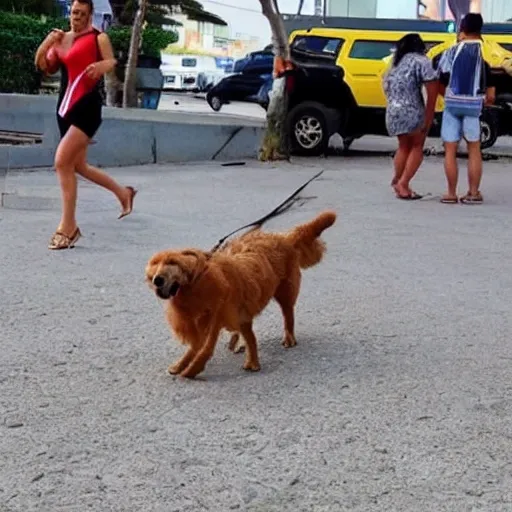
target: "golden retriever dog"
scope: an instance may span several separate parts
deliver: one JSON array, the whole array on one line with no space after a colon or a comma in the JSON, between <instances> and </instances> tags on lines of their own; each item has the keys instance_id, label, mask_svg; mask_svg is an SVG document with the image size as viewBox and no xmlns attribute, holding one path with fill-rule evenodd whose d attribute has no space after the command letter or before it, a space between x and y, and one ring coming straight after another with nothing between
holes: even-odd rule
<instances>
[{"instance_id":1,"label":"golden retriever dog","mask_svg":"<svg viewBox=\"0 0 512 512\"><path fill-rule=\"evenodd\" d=\"M296 345L294 330L294 309L301 283L301 270L316 265L321 261L326 249L324 242L319 238L323 231L333 225L337 215L330 210L322 213L308 223L300 225L286 233L268 233L257 229L248 232L230 242L216 252L211 253L198 249L166 250L158 252L150 258L145 271L146 281L160 299L167 301L167 320L176 337L187 347L185 354L168 368L168 372L192 379L204 370L206 364L213 354L220 332L224 329L234 334L229 344L230 349L234 350L240 333L243 337L246 349L244 369L254 371L260 370L256 338L253 329L253 321L274 298L279 305L284 319L284 347L292 347Z\"/></svg>"}]
</instances>

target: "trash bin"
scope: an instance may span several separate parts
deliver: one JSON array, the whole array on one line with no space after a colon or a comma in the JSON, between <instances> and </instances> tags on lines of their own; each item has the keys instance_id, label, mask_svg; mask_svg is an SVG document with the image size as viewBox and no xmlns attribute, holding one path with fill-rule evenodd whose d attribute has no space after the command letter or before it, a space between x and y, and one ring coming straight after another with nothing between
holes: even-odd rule
<instances>
[{"instance_id":1,"label":"trash bin","mask_svg":"<svg viewBox=\"0 0 512 512\"><path fill-rule=\"evenodd\" d=\"M146 109L157 109L159 104L160 99L163 88L164 78L160 69L150 68L137 68L136 75L136 89L138 93L142 93L142 97L140 107Z\"/></svg>"}]
</instances>

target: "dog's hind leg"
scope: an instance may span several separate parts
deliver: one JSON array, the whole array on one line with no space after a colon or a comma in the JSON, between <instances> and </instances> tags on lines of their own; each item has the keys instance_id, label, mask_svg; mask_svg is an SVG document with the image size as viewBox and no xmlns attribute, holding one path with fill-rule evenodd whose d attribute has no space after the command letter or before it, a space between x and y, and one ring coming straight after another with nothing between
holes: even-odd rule
<instances>
[{"instance_id":1,"label":"dog's hind leg","mask_svg":"<svg viewBox=\"0 0 512 512\"><path fill-rule=\"evenodd\" d=\"M243 338L242 339L240 343L239 344L240 338L240 334L238 333L233 333L228 343L228 349L233 352L236 353L240 353L244 352L245 348L245 344Z\"/></svg>"},{"instance_id":2,"label":"dog's hind leg","mask_svg":"<svg viewBox=\"0 0 512 512\"><path fill-rule=\"evenodd\" d=\"M286 349L294 346L297 344L294 332L294 307L298 296L300 285L301 276L300 275L300 269L297 269L292 279L282 282L276 291L274 297L281 308L284 321L284 335L282 344Z\"/></svg>"},{"instance_id":3,"label":"dog's hind leg","mask_svg":"<svg viewBox=\"0 0 512 512\"><path fill-rule=\"evenodd\" d=\"M255 371L259 371L260 369L257 346L257 342L252 326L252 322L241 324L241 333L245 341L247 350L243 367L246 370Z\"/></svg>"}]
</instances>

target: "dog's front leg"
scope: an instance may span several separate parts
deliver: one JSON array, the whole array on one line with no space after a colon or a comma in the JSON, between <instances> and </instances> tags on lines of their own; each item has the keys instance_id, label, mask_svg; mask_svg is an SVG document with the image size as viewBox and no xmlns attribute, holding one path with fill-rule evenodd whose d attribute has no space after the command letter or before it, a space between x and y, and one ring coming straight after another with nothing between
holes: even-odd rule
<instances>
[{"instance_id":1,"label":"dog's front leg","mask_svg":"<svg viewBox=\"0 0 512 512\"><path fill-rule=\"evenodd\" d=\"M219 321L218 314L213 318L212 325L209 331L206 341L201 349L199 350L190 363L180 374L182 377L193 378L198 374L203 371L208 360L212 357L222 326L221 322Z\"/></svg>"},{"instance_id":2,"label":"dog's front leg","mask_svg":"<svg viewBox=\"0 0 512 512\"><path fill-rule=\"evenodd\" d=\"M183 356L179 360L172 364L168 367L168 373L174 375L178 374L184 370L190 363L193 359L197 352L194 348L189 348Z\"/></svg>"}]
</instances>

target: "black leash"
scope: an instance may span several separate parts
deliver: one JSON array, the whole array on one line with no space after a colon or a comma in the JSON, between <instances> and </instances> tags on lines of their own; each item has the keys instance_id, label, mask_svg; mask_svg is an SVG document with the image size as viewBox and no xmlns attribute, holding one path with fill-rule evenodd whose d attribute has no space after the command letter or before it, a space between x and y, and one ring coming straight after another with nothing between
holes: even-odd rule
<instances>
[{"instance_id":1,"label":"black leash","mask_svg":"<svg viewBox=\"0 0 512 512\"><path fill-rule=\"evenodd\" d=\"M298 199L296 196L310 183L319 177L324 171L322 170L297 189L284 201L268 214L256 221L239 228L233 231L219 240L218 242L211 251L212 254L217 251L228 238L239 231L252 227L261 227L266 221L287 211Z\"/></svg>"}]
</instances>

